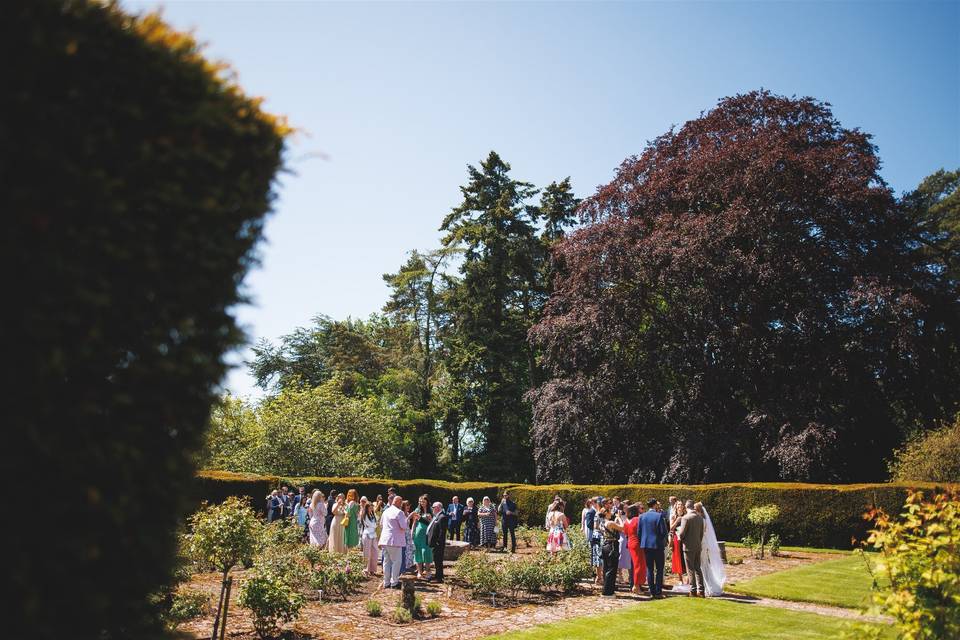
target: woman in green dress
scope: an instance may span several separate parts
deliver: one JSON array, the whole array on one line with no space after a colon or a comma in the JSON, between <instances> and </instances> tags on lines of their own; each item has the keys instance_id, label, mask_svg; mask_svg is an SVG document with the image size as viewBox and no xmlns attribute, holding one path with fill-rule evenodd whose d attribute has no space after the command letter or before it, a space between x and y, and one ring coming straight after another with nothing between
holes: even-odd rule
<instances>
[{"instance_id":1,"label":"woman in green dress","mask_svg":"<svg viewBox=\"0 0 960 640\"><path fill-rule=\"evenodd\" d=\"M347 493L347 502L345 511L347 522L343 532L344 544L348 549L358 547L360 543L359 526L359 505L357 501L357 493L356 489L350 489Z\"/></svg>"},{"instance_id":2,"label":"woman in green dress","mask_svg":"<svg viewBox=\"0 0 960 640\"><path fill-rule=\"evenodd\" d=\"M427 529L432 518L429 507L428 496L425 494L420 497L418 506L414 513L418 515L414 528L413 538L415 550L415 561L417 564L417 577L425 579L429 577L429 569L433 560L432 549L428 546L426 536Z\"/></svg>"}]
</instances>

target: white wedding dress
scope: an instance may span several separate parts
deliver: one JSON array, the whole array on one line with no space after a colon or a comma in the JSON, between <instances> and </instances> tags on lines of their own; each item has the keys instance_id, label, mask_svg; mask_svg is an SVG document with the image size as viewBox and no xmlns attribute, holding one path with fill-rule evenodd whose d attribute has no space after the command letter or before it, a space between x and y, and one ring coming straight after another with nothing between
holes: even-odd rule
<instances>
[{"instance_id":1,"label":"white wedding dress","mask_svg":"<svg viewBox=\"0 0 960 640\"><path fill-rule=\"evenodd\" d=\"M705 526L701 556L701 566L703 573L705 585L705 595L710 596L721 596L726 579L726 574L714 528L708 512L704 506Z\"/></svg>"}]
</instances>

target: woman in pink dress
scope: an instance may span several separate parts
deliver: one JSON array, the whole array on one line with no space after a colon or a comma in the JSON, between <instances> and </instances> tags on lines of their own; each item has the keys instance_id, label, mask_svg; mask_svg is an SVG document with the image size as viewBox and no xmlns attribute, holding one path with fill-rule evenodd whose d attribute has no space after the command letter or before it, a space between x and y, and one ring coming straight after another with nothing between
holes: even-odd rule
<instances>
[{"instance_id":1,"label":"woman in pink dress","mask_svg":"<svg viewBox=\"0 0 960 640\"><path fill-rule=\"evenodd\" d=\"M325 501L325 497L321 491L317 490L312 494L311 502L308 510L309 524L308 522L309 540L310 545L325 546L327 542L327 533L325 527L326 506Z\"/></svg>"}]
</instances>

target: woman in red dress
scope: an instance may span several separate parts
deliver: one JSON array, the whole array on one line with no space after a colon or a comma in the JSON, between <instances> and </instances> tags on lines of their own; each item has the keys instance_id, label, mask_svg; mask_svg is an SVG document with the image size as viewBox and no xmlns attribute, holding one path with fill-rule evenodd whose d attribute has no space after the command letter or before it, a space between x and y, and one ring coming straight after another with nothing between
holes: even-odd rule
<instances>
[{"instance_id":1,"label":"woman in red dress","mask_svg":"<svg viewBox=\"0 0 960 640\"><path fill-rule=\"evenodd\" d=\"M624 525L624 533L627 537L627 547L631 556L634 575L633 585L631 591L638 594L640 593L640 587L646 584L646 574L645 555L640 545L639 534L639 516L642 511L641 505L637 503L630 506L627 510L628 521Z\"/></svg>"},{"instance_id":2,"label":"woman in red dress","mask_svg":"<svg viewBox=\"0 0 960 640\"><path fill-rule=\"evenodd\" d=\"M683 502L678 500L674 505L673 512L670 524L670 534L672 545L671 572L678 576L680 584L685 584L684 579L686 572L685 563L682 550L682 545L676 533L681 521L681 519L686 512Z\"/></svg>"}]
</instances>

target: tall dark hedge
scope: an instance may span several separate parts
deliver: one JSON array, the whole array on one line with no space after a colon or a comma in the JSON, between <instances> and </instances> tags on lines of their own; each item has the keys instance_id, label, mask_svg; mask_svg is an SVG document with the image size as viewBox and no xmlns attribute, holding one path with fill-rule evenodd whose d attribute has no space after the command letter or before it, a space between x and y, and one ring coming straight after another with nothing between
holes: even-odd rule
<instances>
[{"instance_id":1,"label":"tall dark hedge","mask_svg":"<svg viewBox=\"0 0 960 640\"><path fill-rule=\"evenodd\" d=\"M3 324L6 347L3 467L7 479L4 527L5 637L56 638L147 638L157 631L146 600L169 577L177 524L188 505L195 455L217 386L226 371L222 355L242 337L229 310L241 300L238 290L271 205L273 180L282 162L285 125L264 113L200 54L193 39L170 30L157 17L131 18L112 6L86 1L16 0L5 5L0 37L6 48L0 128L0 209L3 213L2 268L5 284ZM22 484L40 473L42 484Z\"/></svg>"},{"instance_id":2,"label":"tall dark hedge","mask_svg":"<svg viewBox=\"0 0 960 640\"><path fill-rule=\"evenodd\" d=\"M707 507L721 540L736 541L752 530L746 516L751 507L772 503L780 507L781 515L774 528L785 544L850 549L852 541L864 539L871 523L864 520L863 513L876 505L889 513L899 513L910 488L930 491L957 488L955 484L917 482L905 483L849 484L758 483L619 485L558 484L550 485L523 485L427 480L400 480L357 478L283 478L217 471L198 472L194 485L195 505L204 500L217 504L230 496L250 496L258 510L264 512L266 492L282 483L292 488L303 485L309 488L344 491L352 487L372 499L392 486L405 498L414 500L423 493L446 504L454 494L463 502L470 496L479 502L485 495L495 501L508 489L518 506L520 521L529 526L542 527L547 508L557 494L566 500L566 512L574 524L579 522L584 500L597 495L643 501L653 497L666 504L670 495L702 501Z\"/></svg>"}]
</instances>

